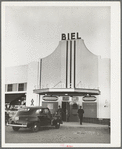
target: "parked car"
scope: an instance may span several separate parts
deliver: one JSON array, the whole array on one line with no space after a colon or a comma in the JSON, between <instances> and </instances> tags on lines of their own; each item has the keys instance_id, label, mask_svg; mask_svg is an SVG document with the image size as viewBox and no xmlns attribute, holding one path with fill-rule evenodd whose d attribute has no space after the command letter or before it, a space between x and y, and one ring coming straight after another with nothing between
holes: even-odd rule
<instances>
[{"instance_id":1,"label":"parked car","mask_svg":"<svg viewBox=\"0 0 122 149\"><path fill-rule=\"evenodd\" d=\"M17 131L21 128L31 128L32 131L35 132L39 131L39 128L45 126L53 126L58 129L60 126L61 121L60 117L56 115L54 116L52 116L50 110L48 108L40 107L24 107L26 108L19 109L15 116L10 118L7 124L7 125L12 127L14 131Z\"/></svg>"}]
</instances>

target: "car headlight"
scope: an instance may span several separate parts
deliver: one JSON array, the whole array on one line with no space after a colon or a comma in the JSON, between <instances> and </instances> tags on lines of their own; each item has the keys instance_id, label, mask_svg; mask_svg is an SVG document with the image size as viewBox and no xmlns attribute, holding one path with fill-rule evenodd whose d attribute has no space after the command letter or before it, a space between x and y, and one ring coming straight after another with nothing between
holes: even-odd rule
<instances>
[{"instance_id":1,"label":"car headlight","mask_svg":"<svg viewBox=\"0 0 122 149\"><path fill-rule=\"evenodd\" d=\"M12 121L11 117L10 119L9 117L8 123L11 123Z\"/></svg>"},{"instance_id":2,"label":"car headlight","mask_svg":"<svg viewBox=\"0 0 122 149\"><path fill-rule=\"evenodd\" d=\"M17 116L15 117L14 118L15 121L19 120L19 116Z\"/></svg>"}]
</instances>

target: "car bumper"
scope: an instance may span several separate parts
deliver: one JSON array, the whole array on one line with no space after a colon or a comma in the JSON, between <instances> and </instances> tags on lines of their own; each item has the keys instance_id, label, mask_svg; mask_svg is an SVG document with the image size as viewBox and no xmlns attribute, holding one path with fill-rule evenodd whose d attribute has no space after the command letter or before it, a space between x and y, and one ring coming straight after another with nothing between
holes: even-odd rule
<instances>
[{"instance_id":1,"label":"car bumper","mask_svg":"<svg viewBox=\"0 0 122 149\"><path fill-rule=\"evenodd\" d=\"M21 125L15 124L11 124L7 123L7 126L15 127L19 127L26 128L28 126L25 124L19 124Z\"/></svg>"}]
</instances>

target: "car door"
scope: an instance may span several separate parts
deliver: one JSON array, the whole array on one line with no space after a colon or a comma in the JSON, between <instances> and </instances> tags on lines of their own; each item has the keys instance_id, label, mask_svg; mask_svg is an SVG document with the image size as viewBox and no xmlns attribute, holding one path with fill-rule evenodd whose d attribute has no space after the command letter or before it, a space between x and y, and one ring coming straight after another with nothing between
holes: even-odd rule
<instances>
[{"instance_id":1,"label":"car door","mask_svg":"<svg viewBox=\"0 0 122 149\"><path fill-rule=\"evenodd\" d=\"M40 125L43 126L46 124L46 114L45 114L43 109L38 109L37 108L36 113L40 121Z\"/></svg>"},{"instance_id":2,"label":"car door","mask_svg":"<svg viewBox=\"0 0 122 149\"><path fill-rule=\"evenodd\" d=\"M43 112L45 116L45 125L50 125L51 123L51 114L48 108L45 108L43 111Z\"/></svg>"}]
</instances>

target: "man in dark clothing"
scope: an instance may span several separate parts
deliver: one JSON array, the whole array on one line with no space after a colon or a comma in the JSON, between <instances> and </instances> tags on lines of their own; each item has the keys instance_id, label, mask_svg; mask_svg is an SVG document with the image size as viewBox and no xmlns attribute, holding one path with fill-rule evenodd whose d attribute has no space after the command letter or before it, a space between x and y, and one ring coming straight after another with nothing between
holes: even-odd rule
<instances>
[{"instance_id":1,"label":"man in dark clothing","mask_svg":"<svg viewBox=\"0 0 122 149\"><path fill-rule=\"evenodd\" d=\"M83 115L84 111L81 105L79 110L78 108L78 114L80 121L80 125L82 125Z\"/></svg>"},{"instance_id":2,"label":"man in dark clothing","mask_svg":"<svg viewBox=\"0 0 122 149\"><path fill-rule=\"evenodd\" d=\"M62 120L62 116L63 112L62 107L61 109L59 105L57 112L57 113L60 117L61 121L61 124L63 124Z\"/></svg>"}]
</instances>

